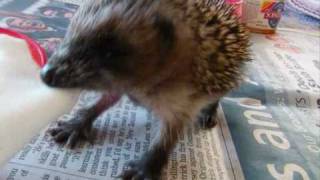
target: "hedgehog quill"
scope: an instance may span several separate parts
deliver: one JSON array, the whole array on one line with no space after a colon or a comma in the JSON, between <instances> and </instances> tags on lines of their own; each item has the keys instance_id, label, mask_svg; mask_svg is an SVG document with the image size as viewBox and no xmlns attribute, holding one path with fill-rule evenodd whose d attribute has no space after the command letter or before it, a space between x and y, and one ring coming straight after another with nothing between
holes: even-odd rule
<instances>
[{"instance_id":1,"label":"hedgehog quill","mask_svg":"<svg viewBox=\"0 0 320 180\"><path fill-rule=\"evenodd\" d=\"M245 28L232 13L232 8L220 0L97 0L84 3L73 18L63 42L55 52L41 72L42 80L51 87L70 88L78 88L109 93L100 98L94 105L80 110L74 118L64 122L59 122L50 132L56 142L66 142L72 149L81 140L92 141L91 129L94 121L101 113L110 107L110 101L117 102L122 95L127 95L130 99L138 104L151 110L161 123L161 127L147 152L137 161L128 163L128 168L124 170L120 177L125 180L138 179L160 179L161 170L166 166L170 152L175 146L179 135L187 124L196 120L203 128L211 128L216 124L215 116L220 98L240 84L246 62L250 59L248 34Z\"/></svg>"}]
</instances>

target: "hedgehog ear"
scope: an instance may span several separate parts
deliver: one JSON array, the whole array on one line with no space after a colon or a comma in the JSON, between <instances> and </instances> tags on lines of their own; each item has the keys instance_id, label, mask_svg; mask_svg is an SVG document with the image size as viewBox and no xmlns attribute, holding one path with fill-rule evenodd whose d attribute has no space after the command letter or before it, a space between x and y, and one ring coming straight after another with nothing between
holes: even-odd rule
<instances>
[{"instance_id":1,"label":"hedgehog ear","mask_svg":"<svg viewBox=\"0 0 320 180\"><path fill-rule=\"evenodd\" d=\"M162 49L167 51L173 48L175 40L175 28L172 22L167 18L158 13L155 16L154 22L154 26L158 33L160 38L161 46Z\"/></svg>"}]
</instances>

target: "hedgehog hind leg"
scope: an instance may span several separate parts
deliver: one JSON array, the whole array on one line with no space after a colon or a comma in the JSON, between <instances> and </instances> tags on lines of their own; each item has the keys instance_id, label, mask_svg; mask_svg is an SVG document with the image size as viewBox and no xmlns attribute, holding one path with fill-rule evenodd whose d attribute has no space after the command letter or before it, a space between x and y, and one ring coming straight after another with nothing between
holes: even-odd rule
<instances>
[{"instance_id":1,"label":"hedgehog hind leg","mask_svg":"<svg viewBox=\"0 0 320 180\"><path fill-rule=\"evenodd\" d=\"M198 115L198 117L197 124L201 127L199 128L206 129L210 129L216 126L217 124L218 123L216 118L218 106L219 106L219 101L215 101L217 102L211 103L209 104L202 109Z\"/></svg>"}]
</instances>

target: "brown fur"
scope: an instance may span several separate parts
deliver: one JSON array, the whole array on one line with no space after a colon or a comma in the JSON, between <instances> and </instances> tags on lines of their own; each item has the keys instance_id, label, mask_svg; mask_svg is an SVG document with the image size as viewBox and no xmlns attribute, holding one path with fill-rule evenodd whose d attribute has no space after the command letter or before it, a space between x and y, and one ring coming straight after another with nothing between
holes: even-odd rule
<instances>
[{"instance_id":1,"label":"brown fur","mask_svg":"<svg viewBox=\"0 0 320 180\"><path fill-rule=\"evenodd\" d=\"M139 162L129 165L129 169L123 172L123 179L146 178L157 179L167 161L168 155L175 144L184 126L197 118L199 112L211 102L215 102L227 92L238 85L241 76L244 63L249 60L249 43L247 32L231 12L231 8L218 0L141 0L137 1L123 0L101 0L97 1L91 1L83 6L75 16L69 28L65 41L50 60L42 75L43 79L48 85L62 87L78 87L86 89L101 90L119 94L126 94L141 105L153 111L163 124L158 137L154 142L150 149ZM58 127L60 131L53 134L60 139L65 127ZM77 126L72 130L81 134L81 126ZM80 118L79 123L88 122L92 124L93 120L84 120Z\"/></svg>"}]
</instances>

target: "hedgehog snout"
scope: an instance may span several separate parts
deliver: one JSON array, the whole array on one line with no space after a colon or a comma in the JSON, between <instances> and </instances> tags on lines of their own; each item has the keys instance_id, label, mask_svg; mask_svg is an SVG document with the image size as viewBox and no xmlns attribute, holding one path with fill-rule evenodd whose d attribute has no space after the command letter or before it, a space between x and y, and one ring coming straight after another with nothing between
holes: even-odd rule
<instances>
[{"instance_id":1,"label":"hedgehog snout","mask_svg":"<svg viewBox=\"0 0 320 180\"><path fill-rule=\"evenodd\" d=\"M55 80L54 82L55 76L54 78L55 74L55 69L52 65L48 64L47 64L41 69L40 74L41 79L46 85L50 86L54 86Z\"/></svg>"},{"instance_id":2,"label":"hedgehog snout","mask_svg":"<svg viewBox=\"0 0 320 180\"><path fill-rule=\"evenodd\" d=\"M41 80L47 85L51 87L56 87L58 85L57 82L57 72L56 74L57 67L56 69L53 65L47 64L41 69L40 74Z\"/></svg>"}]
</instances>

